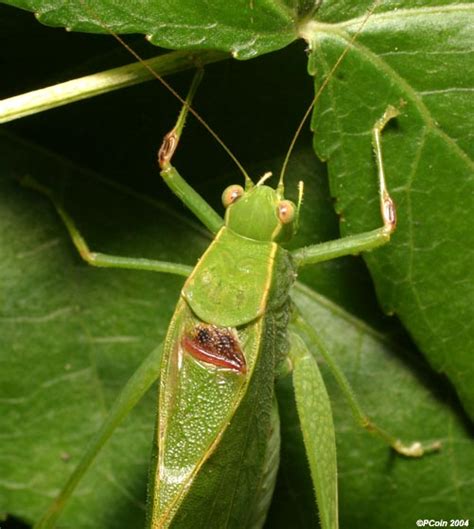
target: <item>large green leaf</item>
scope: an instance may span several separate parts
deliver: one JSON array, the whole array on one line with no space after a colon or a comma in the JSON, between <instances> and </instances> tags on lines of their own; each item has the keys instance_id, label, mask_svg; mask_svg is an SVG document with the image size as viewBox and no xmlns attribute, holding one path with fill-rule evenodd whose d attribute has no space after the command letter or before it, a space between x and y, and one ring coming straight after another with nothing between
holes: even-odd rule
<instances>
[{"instance_id":1,"label":"large green leaf","mask_svg":"<svg viewBox=\"0 0 474 529\"><path fill-rule=\"evenodd\" d=\"M225 0L210 2L202 0L157 1L149 0L142 0L138 3L125 3L117 0L88 2L83 0L68 2L60 0L7 0L6 3L35 12L36 16L43 24L66 27L72 30L104 33L108 29L118 33L144 33L153 44L173 49L217 49L231 52L235 57L248 58L283 47L297 38L297 24L299 19L306 16L313 11L317 2L305 0L260 0L256 1L236 0L229 2Z\"/></svg>"},{"instance_id":2,"label":"large green leaf","mask_svg":"<svg viewBox=\"0 0 474 529\"><path fill-rule=\"evenodd\" d=\"M379 299L387 312L397 314L436 370L447 374L455 385L469 413L474 416L474 395L470 381L474 375L472 356L474 349L474 283L471 278L474 259L474 236L471 219L474 208L474 166L470 138L474 124L470 94L474 83L473 69L464 67L472 52L472 41L469 29L474 26L474 5L456 5L408 9L396 13L373 15L332 79L318 104L314 117L315 147L320 157L328 161L332 193L337 199L337 209L342 218L342 233L355 233L379 225L375 191L376 187L371 151L371 129L389 104L399 107L401 115L384 134L384 151L387 179L398 209L398 229L390 244L375 255L366 257L375 282ZM356 26L348 24L343 30L314 34L314 52L310 61L310 72L317 72L319 86L348 44Z\"/></svg>"},{"instance_id":3,"label":"large green leaf","mask_svg":"<svg viewBox=\"0 0 474 529\"><path fill-rule=\"evenodd\" d=\"M376 423L404 440L441 441L443 446L440 452L417 460L396 456L379 440L371 436L356 425L345 400L324 364L322 370L332 400L337 439L340 497L340 526L353 528L382 527L389 529L403 529L415 526L418 519L473 519L471 475L474 469L474 449L467 420L456 411L457 401L449 387L438 377L432 377L425 362L413 358L413 352L401 347L310 290L298 290L293 296L309 323L320 330L320 334L349 379L362 404ZM287 404L281 418L283 436L280 478L268 524L272 529L292 527L308 529L315 526L310 506L312 501L307 473L306 461L289 381L285 379L278 384L279 401Z\"/></svg>"}]
</instances>

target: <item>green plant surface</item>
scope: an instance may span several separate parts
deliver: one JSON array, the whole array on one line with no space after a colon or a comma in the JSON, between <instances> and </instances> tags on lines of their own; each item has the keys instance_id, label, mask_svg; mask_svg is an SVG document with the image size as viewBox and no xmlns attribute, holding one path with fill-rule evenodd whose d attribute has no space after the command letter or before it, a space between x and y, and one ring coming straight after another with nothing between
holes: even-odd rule
<instances>
[{"instance_id":1,"label":"green plant surface","mask_svg":"<svg viewBox=\"0 0 474 529\"><path fill-rule=\"evenodd\" d=\"M396 314L434 368L449 375L451 383L430 368L396 319L381 314L362 258L341 259L303 270L299 278L312 290L295 292L295 299L342 366L371 417L404 439L441 440L442 451L421 460L402 460L354 424L346 404L322 364L333 406L338 453L341 527L413 528L417 518L472 518L473 453L470 424L462 406L472 413L472 271L472 174L468 139L473 123L466 100L473 82L465 65L471 51L466 36L472 5L434 2L386 2L371 19L318 103L314 125L317 154L328 160L329 190L324 167L314 156L304 134L289 168L289 191L296 196L296 180L305 180L302 228L293 246L339 237L331 196L335 198L344 234L378 226L375 171L370 149L370 128L389 102L400 106L401 115L384 134L387 179L398 207L399 228L389 247L371 253L369 263L380 304ZM99 426L118 391L141 360L162 339L182 285L181 279L158 274L91 269L80 260L48 201L17 183L26 173L54 187L94 249L110 253L167 259L193 265L210 240L159 181L154 160L156 148L176 116L178 105L156 82L35 116L8 125L9 133L22 137L2 136L1 166L0 277L1 406L0 510L30 523L42 513L76 463L86 442ZM225 62L209 67L195 105L256 178L268 170L278 171L291 135L313 94L302 45L296 44L286 50L245 63ZM141 527L155 409L153 390L121 427L77 492L60 525L79 527ZM2 89L10 95L129 61L111 37L78 35L36 25L31 16L0 5L4 38L15 44L2 47L8 73ZM275 497L267 523L268 528L314 527L316 518L312 488L287 380L279 383L283 434L282 463ZM225 185L242 181L221 152L196 123L189 122L175 162L182 173L217 209ZM312 61L323 78L343 47L355 26L348 25L320 36ZM333 22L361 16L371 3L325 2L317 17ZM280 34L255 53L263 53L295 38ZM185 92L190 77L177 76L176 82ZM396 15L395 7L411 11Z\"/></svg>"},{"instance_id":2,"label":"green plant surface","mask_svg":"<svg viewBox=\"0 0 474 529\"><path fill-rule=\"evenodd\" d=\"M402 16L403 24L392 15L382 14L372 28L371 20L324 93L313 120L315 150L321 158L327 160L332 193L337 199L336 209L343 217L342 234L356 233L379 224L370 157L370 129L389 104L399 107L400 115L384 135L384 149L388 180L398 211L398 229L389 245L378 253L366 257L382 305L386 312L397 314L417 344L437 371L446 373L456 387L467 411L474 416L474 396L470 380L473 368L473 312L474 287L472 272L474 257L474 235L468 213L474 207L474 179L473 148L470 136L474 123L470 95L474 81L473 69L465 68L466 55L472 53L468 27L474 20L473 5L423 8ZM317 37L314 54L310 60L310 70L324 78L329 72L329 68L347 46L347 37L335 32ZM440 41L432 38L435 31Z\"/></svg>"},{"instance_id":3,"label":"green plant surface","mask_svg":"<svg viewBox=\"0 0 474 529\"><path fill-rule=\"evenodd\" d=\"M269 0L250 2L246 0L209 2L198 0L181 0L177 2L165 2L141 1L139 5L114 1L89 2L85 1L67 2L46 0L14 1L6 3L35 12L36 17L44 24L69 28L75 31L104 33L104 25L116 33L144 33L153 44L168 48L181 49L218 49L232 52L236 57L247 58L281 48L297 38L297 21L315 9L316 2L281 1Z\"/></svg>"}]
</instances>

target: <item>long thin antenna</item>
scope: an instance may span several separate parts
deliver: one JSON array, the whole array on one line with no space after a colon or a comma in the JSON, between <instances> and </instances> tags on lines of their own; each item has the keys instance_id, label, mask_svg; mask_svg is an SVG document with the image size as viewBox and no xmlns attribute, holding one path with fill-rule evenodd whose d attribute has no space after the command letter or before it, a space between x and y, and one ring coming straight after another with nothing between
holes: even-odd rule
<instances>
[{"instance_id":1,"label":"long thin antenna","mask_svg":"<svg viewBox=\"0 0 474 529\"><path fill-rule=\"evenodd\" d=\"M233 161L245 178L247 182L250 178L242 165L230 149L197 111L187 103L185 99L166 81L130 46L117 34L107 26L90 6L86 4L84 0L80 0L80 2L83 6L100 25L122 45L137 61L141 63L143 67L149 71L152 76L156 78L159 82L169 90L171 94L179 100L199 122L211 135Z\"/></svg>"},{"instance_id":2,"label":"long thin antenna","mask_svg":"<svg viewBox=\"0 0 474 529\"><path fill-rule=\"evenodd\" d=\"M380 0L376 0L368 11L359 27L352 37L349 43L345 49L341 54L322 83L300 122L293 136L281 169L279 181L279 186L283 186L284 177L289 161L297 140L301 132L303 127L315 105L337 69L351 48L353 44L363 29L370 17L373 13L380 2Z\"/></svg>"}]
</instances>

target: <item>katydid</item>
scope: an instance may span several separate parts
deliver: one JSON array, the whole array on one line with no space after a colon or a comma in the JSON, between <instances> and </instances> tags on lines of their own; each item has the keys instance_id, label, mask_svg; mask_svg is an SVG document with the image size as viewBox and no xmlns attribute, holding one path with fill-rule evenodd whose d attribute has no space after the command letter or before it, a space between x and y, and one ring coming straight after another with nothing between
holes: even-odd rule
<instances>
[{"instance_id":1,"label":"katydid","mask_svg":"<svg viewBox=\"0 0 474 529\"><path fill-rule=\"evenodd\" d=\"M334 432L328 398L315 361L300 336L309 335L313 332L290 303L289 292L298 268L339 256L373 249L386 243L395 228L395 208L386 188L382 160L381 133L386 123L397 115L396 109L390 106L373 128L373 143L378 171L382 227L373 231L288 252L279 243L290 239L297 226L303 190L300 183L298 205L285 199L283 177L274 189L266 184L270 174L264 175L255 185L246 174L244 187L232 185L223 192L223 202L227 212L224 220L185 182L171 163L198 80L197 76L175 127L165 138L159 157L163 178L168 185L216 237L193 271L175 263L118 257L91 252L69 216L48 190L30 180L25 182L50 196L82 257L95 266L132 268L158 271L188 276L163 346L159 407L155 452L150 473L148 527L208 527L261 527L265 519L278 467L278 414L273 387L275 379L288 362L293 370L297 404L304 432L314 431L314 436L304 435L323 528L332 529L338 526L335 445ZM155 352L130 381L104 427L60 496L36 527L52 527L74 486L95 455L97 448L154 379ZM397 451L408 456L421 456L424 450L420 443L407 446L372 424L360 409L345 378L333 363L326 357L361 424L382 437ZM311 399L307 394L308 386L315 393Z\"/></svg>"},{"instance_id":2,"label":"katydid","mask_svg":"<svg viewBox=\"0 0 474 529\"><path fill-rule=\"evenodd\" d=\"M91 253L69 216L51 196L82 256L93 265L153 270L188 276L164 343L156 453L151 470L149 527L262 527L276 474L278 445L278 414L273 391L273 381L288 362L293 370L298 408L305 433L314 428L315 416L320 420L322 429L330 432L329 436L305 436L323 529L337 527L337 515L334 436L328 399L315 362L300 335L309 335L311 331L291 305L289 293L298 268L339 256L373 249L387 242L395 227L394 207L386 188L382 163L381 132L388 120L397 115L391 106L374 126L373 141L378 169L383 227L368 233L288 252L279 244L290 238L298 223L302 192L297 206L286 200L283 177L274 189L266 184L266 175L255 184L246 176L245 187L233 186L224 191L225 221L198 195L188 186L170 163L189 106L185 105L175 130L166 138L160 157L163 178L171 188L216 237L194 270L174 263L122 258ZM145 389L154 377L147 369L156 357L150 357L129 385L121 399L128 408L133 404L132 391L139 384ZM404 455L421 455L423 448L418 444L407 447L367 422L366 427L374 430ZM358 418L366 421L342 376L335 366L331 366L342 385ZM38 526L48 527L59 512L59 502ZM320 399L304 399L303 386L310 387ZM251 468L244 467L250 451L253 455ZM198 503L202 519L197 520L195 514ZM189 519L188 506L192 506L193 518Z\"/></svg>"}]
</instances>

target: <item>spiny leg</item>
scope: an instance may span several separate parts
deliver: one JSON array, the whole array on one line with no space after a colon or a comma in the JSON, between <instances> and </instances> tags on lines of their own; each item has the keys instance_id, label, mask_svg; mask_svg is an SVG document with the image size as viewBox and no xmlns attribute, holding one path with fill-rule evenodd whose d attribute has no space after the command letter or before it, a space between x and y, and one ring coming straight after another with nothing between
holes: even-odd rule
<instances>
[{"instance_id":1,"label":"spiny leg","mask_svg":"<svg viewBox=\"0 0 474 529\"><path fill-rule=\"evenodd\" d=\"M387 243L396 227L396 213L395 206L387 190L383 162L381 140L382 131L388 122L400 113L394 106L389 106L382 117L377 121L372 131L372 142L377 166L379 187L380 205L383 227L374 230L315 245L299 248L291 253L297 267L329 260L346 255L357 254L363 251L371 250Z\"/></svg>"},{"instance_id":2,"label":"spiny leg","mask_svg":"<svg viewBox=\"0 0 474 529\"><path fill-rule=\"evenodd\" d=\"M171 164L172 157L178 145L185 123L189 110L192 99L202 78L203 70L198 70L194 77L193 81L186 99L186 103L181 109L176 123L174 127L165 137L158 153L158 160L161 170L161 175L165 182L171 190L193 213L214 235L223 225L223 220L213 208L184 180L178 172Z\"/></svg>"},{"instance_id":3,"label":"spiny leg","mask_svg":"<svg viewBox=\"0 0 474 529\"><path fill-rule=\"evenodd\" d=\"M81 459L61 491L38 522L34 525L34 529L53 529L56 522L81 479L94 462L98 454L115 430L132 409L141 399L153 383L158 379L162 352L162 345L158 345L145 359L130 378L114 402L101 428L90 441Z\"/></svg>"},{"instance_id":4,"label":"spiny leg","mask_svg":"<svg viewBox=\"0 0 474 529\"><path fill-rule=\"evenodd\" d=\"M336 441L330 400L316 361L298 334L291 332L289 358L292 367L293 383L296 401L296 405L313 484L315 490L322 529L337 529L338 523Z\"/></svg>"},{"instance_id":5,"label":"spiny leg","mask_svg":"<svg viewBox=\"0 0 474 529\"><path fill-rule=\"evenodd\" d=\"M88 264L98 267L119 268L168 273L188 277L193 268L182 264L142 258L118 256L91 251L87 243L79 231L74 222L51 191L28 175L21 180L23 185L40 192L50 199L64 223L76 248L81 256ZM182 108L175 126L171 132L167 134L160 150L159 160L162 170L161 174L169 187L213 233L217 232L223 224L223 220L192 187L187 184L170 163L171 158L176 148L184 126L190 103L202 76L202 70L199 70L194 79L184 106Z\"/></svg>"},{"instance_id":6,"label":"spiny leg","mask_svg":"<svg viewBox=\"0 0 474 529\"><path fill-rule=\"evenodd\" d=\"M116 256L91 251L87 243L79 231L72 219L62 206L51 190L42 185L28 175L22 179L22 185L40 192L50 199L65 225L72 240L81 257L90 265L98 267L118 268L160 272L173 274L187 277L192 272L192 267L178 263L141 258Z\"/></svg>"},{"instance_id":7,"label":"spiny leg","mask_svg":"<svg viewBox=\"0 0 474 529\"><path fill-rule=\"evenodd\" d=\"M300 332L307 336L316 346L323 357L327 365L338 384L347 401L355 419L361 426L380 438L393 449L398 453L407 457L420 457L428 453L439 450L441 446L439 442L424 444L418 441L409 444L405 444L399 439L379 427L371 421L360 405L353 390L344 374L330 354L319 336L312 326L308 324L302 316L297 313L292 322L293 326Z\"/></svg>"}]
</instances>

